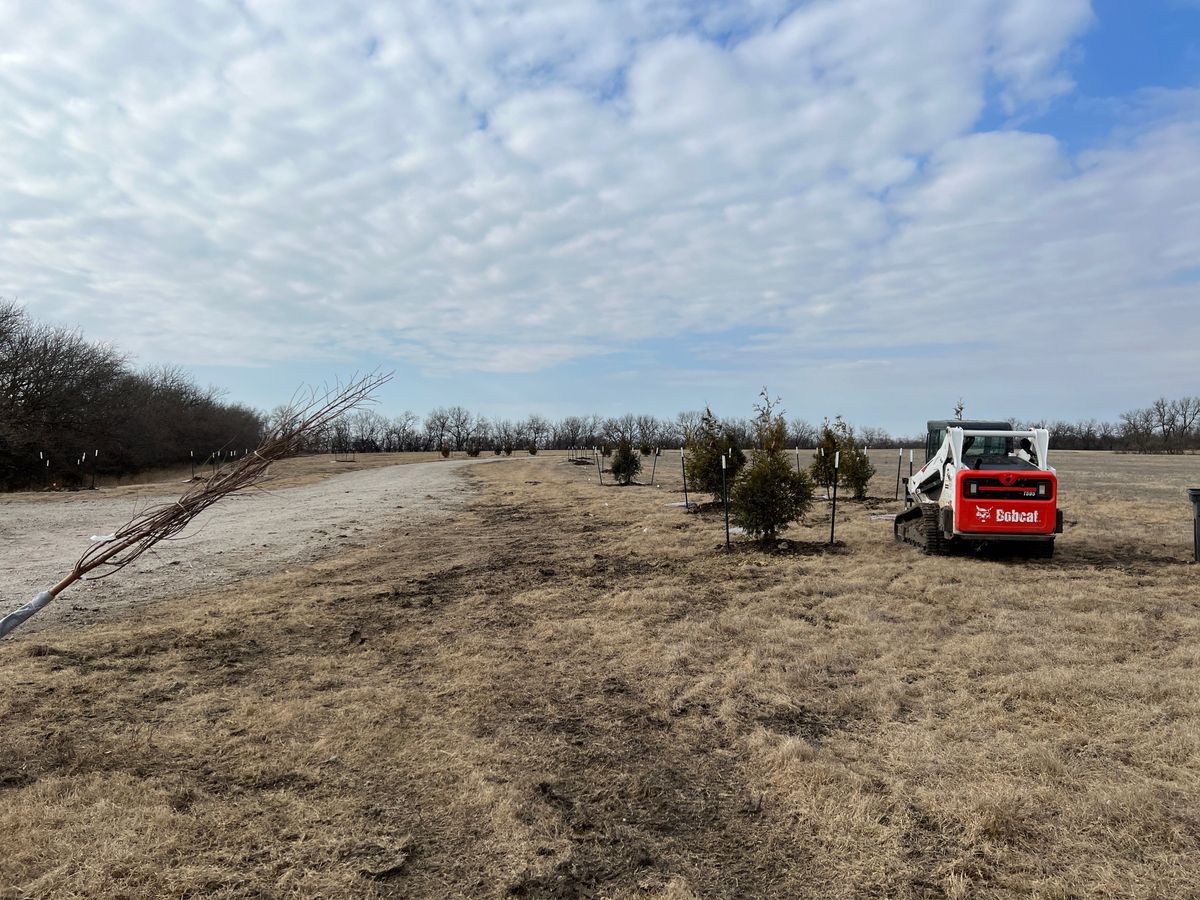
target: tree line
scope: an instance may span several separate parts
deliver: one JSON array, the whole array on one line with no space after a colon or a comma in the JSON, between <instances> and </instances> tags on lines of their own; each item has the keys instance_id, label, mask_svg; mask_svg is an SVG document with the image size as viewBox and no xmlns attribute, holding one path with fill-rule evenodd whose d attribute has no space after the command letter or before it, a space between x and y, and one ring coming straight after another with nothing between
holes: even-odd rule
<instances>
[{"instance_id":1,"label":"tree line","mask_svg":"<svg viewBox=\"0 0 1200 900\"><path fill-rule=\"evenodd\" d=\"M200 388L181 370L169 367L135 370L124 355L108 344L86 340L78 331L35 322L16 303L0 301L0 488L10 490L46 484L76 485L93 475L119 475L156 467L181 464L192 451L203 457L214 451L256 447L264 425L262 414L243 405L225 402L218 388Z\"/></svg>"},{"instance_id":2,"label":"tree line","mask_svg":"<svg viewBox=\"0 0 1200 900\"><path fill-rule=\"evenodd\" d=\"M0 301L0 489L77 483L93 472L112 475L184 463L191 458L200 466L215 452L252 448L282 408L269 415L227 400L218 388L201 388L179 368L163 367L135 370L126 357L110 345L85 339L78 331L34 322L16 303ZM503 452L609 446L625 441L646 454L653 448L685 446L712 413L705 410L682 411L672 418L630 414L614 417L570 415L557 420L534 414L522 419L488 418L460 405L435 408L423 416L408 410L391 418L373 410L359 410L308 440L308 452L401 452L412 451ZM1017 423L1023 427L1048 427L1055 449L1113 450L1146 453L1175 453L1200 450L1200 397L1186 396L1176 400L1158 399L1147 407L1124 412L1115 423L1095 420ZM919 448L925 444L924 434L895 437L879 427L852 427L839 419L833 424L850 432L862 448ZM775 437L798 449L818 447L825 426L792 417ZM739 447L751 447L762 426L756 419L733 417L719 419L720 431Z\"/></svg>"},{"instance_id":3,"label":"tree line","mask_svg":"<svg viewBox=\"0 0 1200 900\"><path fill-rule=\"evenodd\" d=\"M682 411L673 418L630 414L614 417L570 415L556 420L534 414L522 419L491 419L460 405L436 408L423 417L409 410L391 418L372 410L360 410L346 417L333 428L313 440L311 448L314 452L368 452L453 451L491 450L566 449L614 445L625 440L647 454L653 448L681 447L689 442L711 411L697 410ZM823 427L795 417L785 424L785 439L791 447L816 448ZM751 446L757 425L754 419L729 417L719 419L722 431L728 433L739 446ZM867 427L855 430L859 441L868 447L902 446L883 429ZM924 445L924 437L907 440L904 446Z\"/></svg>"},{"instance_id":4,"label":"tree line","mask_svg":"<svg viewBox=\"0 0 1200 900\"><path fill-rule=\"evenodd\" d=\"M459 405L436 408L423 417L409 410L390 418L370 409L356 412L338 424L335 430L314 439L313 451L376 452L492 450L565 449L615 445L624 439L640 450L687 445L706 415L705 409L680 412L672 419L647 414L612 417L570 415L556 420L535 414L523 419L490 419ZM1200 450L1200 397L1186 397L1173 401L1159 399L1148 407L1124 412L1116 422L1089 419L1076 422L1009 419L1020 429L1040 427L1049 429L1055 450L1103 450L1148 453L1174 453ZM852 432L856 442L866 449L924 448L925 434L894 436L881 427L848 425L838 417L833 423ZM825 425L794 417L785 422L783 438L790 448L815 448L819 445ZM721 428L740 446L751 446L758 426L756 419L738 417L720 418Z\"/></svg>"},{"instance_id":5,"label":"tree line","mask_svg":"<svg viewBox=\"0 0 1200 900\"><path fill-rule=\"evenodd\" d=\"M1173 401L1162 396L1147 407L1122 412L1118 422L1104 422L1091 419L1075 423L1059 421L1037 424L1050 430L1054 446L1060 449L1113 450L1141 453L1179 453L1200 450L1200 396L1185 396Z\"/></svg>"}]
</instances>

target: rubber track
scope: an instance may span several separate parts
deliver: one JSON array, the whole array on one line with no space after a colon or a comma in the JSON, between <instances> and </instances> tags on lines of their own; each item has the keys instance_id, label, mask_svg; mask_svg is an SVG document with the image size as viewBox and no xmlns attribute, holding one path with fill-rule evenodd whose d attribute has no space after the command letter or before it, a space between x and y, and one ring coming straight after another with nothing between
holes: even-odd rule
<instances>
[{"instance_id":1,"label":"rubber track","mask_svg":"<svg viewBox=\"0 0 1200 900\"><path fill-rule=\"evenodd\" d=\"M894 524L894 536L897 541L908 543L921 548L927 555L947 555L949 549L939 527L939 506L935 503L922 503L898 515Z\"/></svg>"},{"instance_id":2,"label":"rubber track","mask_svg":"<svg viewBox=\"0 0 1200 900\"><path fill-rule=\"evenodd\" d=\"M921 503L922 521L925 542L924 549L926 554L938 556L946 555L949 549L942 533L939 521L939 505L935 503Z\"/></svg>"}]
</instances>

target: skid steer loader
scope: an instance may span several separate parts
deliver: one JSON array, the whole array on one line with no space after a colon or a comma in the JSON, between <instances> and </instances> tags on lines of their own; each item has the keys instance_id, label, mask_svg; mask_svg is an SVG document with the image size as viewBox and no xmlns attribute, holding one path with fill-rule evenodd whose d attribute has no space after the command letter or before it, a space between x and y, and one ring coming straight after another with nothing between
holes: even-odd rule
<instances>
[{"instance_id":1,"label":"skid steer loader","mask_svg":"<svg viewBox=\"0 0 1200 900\"><path fill-rule=\"evenodd\" d=\"M918 545L929 555L945 555L959 548L980 549L994 542L1022 542L1033 555L1050 558L1053 554L1055 535L1062 532L1062 512L1057 509L1057 481L1055 470L1048 465L1049 432L1045 429L1015 430L1010 422L938 420L928 422L925 465L905 480L906 510L895 517L894 531L896 540Z\"/></svg>"}]
</instances>

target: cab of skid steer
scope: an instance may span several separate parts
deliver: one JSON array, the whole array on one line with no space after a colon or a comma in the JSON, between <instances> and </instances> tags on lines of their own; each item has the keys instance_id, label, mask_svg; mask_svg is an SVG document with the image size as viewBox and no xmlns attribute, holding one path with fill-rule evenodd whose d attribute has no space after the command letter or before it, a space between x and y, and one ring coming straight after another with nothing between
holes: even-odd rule
<instances>
[{"instance_id":1,"label":"cab of skid steer","mask_svg":"<svg viewBox=\"0 0 1200 900\"><path fill-rule=\"evenodd\" d=\"M1013 431L1012 423L1005 421L955 420L932 420L927 422L926 463L940 451L949 427L960 427L966 430L1001 431ZM973 439L970 447L964 447L964 457L1003 457L1013 453L1013 438L995 437L979 437Z\"/></svg>"}]
</instances>

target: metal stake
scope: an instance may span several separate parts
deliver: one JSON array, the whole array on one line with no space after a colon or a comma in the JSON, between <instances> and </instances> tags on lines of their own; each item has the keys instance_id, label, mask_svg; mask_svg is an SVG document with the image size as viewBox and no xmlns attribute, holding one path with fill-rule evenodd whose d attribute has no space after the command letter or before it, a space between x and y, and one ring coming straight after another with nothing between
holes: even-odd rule
<instances>
[{"instance_id":1,"label":"metal stake","mask_svg":"<svg viewBox=\"0 0 1200 900\"><path fill-rule=\"evenodd\" d=\"M730 541L729 520L728 495L726 477L727 458L723 454L721 458L722 470L722 489L724 508L726 549L731 549Z\"/></svg>"},{"instance_id":2,"label":"metal stake","mask_svg":"<svg viewBox=\"0 0 1200 900\"><path fill-rule=\"evenodd\" d=\"M834 543L835 534L836 516L837 489L839 477L838 475L840 466L840 451L835 452L832 498L831 523L830 545Z\"/></svg>"},{"instance_id":3,"label":"metal stake","mask_svg":"<svg viewBox=\"0 0 1200 900\"><path fill-rule=\"evenodd\" d=\"M658 448L654 448L653 453L652 471L651 484L652 488L654 486L655 474L656 470L657 458L660 452Z\"/></svg>"},{"instance_id":4,"label":"metal stake","mask_svg":"<svg viewBox=\"0 0 1200 900\"><path fill-rule=\"evenodd\" d=\"M1194 560L1200 563L1200 488L1192 488L1188 490L1189 499L1192 501L1194 510Z\"/></svg>"},{"instance_id":5,"label":"metal stake","mask_svg":"<svg viewBox=\"0 0 1200 900\"><path fill-rule=\"evenodd\" d=\"M895 492L895 499L899 500L899 493L901 474L901 468L904 452L902 448L899 452L897 467L896 485Z\"/></svg>"},{"instance_id":6,"label":"metal stake","mask_svg":"<svg viewBox=\"0 0 1200 900\"><path fill-rule=\"evenodd\" d=\"M603 486L603 477L601 460L601 456L597 448L595 448L595 455L599 480L600 485Z\"/></svg>"},{"instance_id":7,"label":"metal stake","mask_svg":"<svg viewBox=\"0 0 1200 900\"><path fill-rule=\"evenodd\" d=\"M680 447L681 467L683 479L683 490L685 497L685 510L690 509L688 498L685 457L684 454L684 448Z\"/></svg>"},{"instance_id":8,"label":"metal stake","mask_svg":"<svg viewBox=\"0 0 1200 900\"><path fill-rule=\"evenodd\" d=\"M909 452L909 476L908 489L906 492L906 507L912 505L912 487L913 465L913 455L914 451L910 449Z\"/></svg>"}]
</instances>

